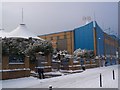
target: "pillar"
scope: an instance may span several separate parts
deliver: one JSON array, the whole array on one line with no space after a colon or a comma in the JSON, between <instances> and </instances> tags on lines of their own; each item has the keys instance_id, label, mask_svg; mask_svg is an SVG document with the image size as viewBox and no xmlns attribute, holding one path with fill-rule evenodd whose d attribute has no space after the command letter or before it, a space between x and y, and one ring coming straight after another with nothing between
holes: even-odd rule
<instances>
[{"instance_id":1,"label":"pillar","mask_svg":"<svg viewBox=\"0 0 120 90\"><path fill-rule=\"evenodd\" d=\"M9 57L5 55L6 56L2 56L2 70L9 69Z\"/></svg>"},{"instance_id":2,"label":"pillar","mask_svg":"<svg viewBox=\"0 0 120 90\"><path fill-rule=\"evenodd\" d=\"M29 56L25 56L25 62L24 60L25 66L25 68L29 68Z\"/></svg>"}]
</instances>

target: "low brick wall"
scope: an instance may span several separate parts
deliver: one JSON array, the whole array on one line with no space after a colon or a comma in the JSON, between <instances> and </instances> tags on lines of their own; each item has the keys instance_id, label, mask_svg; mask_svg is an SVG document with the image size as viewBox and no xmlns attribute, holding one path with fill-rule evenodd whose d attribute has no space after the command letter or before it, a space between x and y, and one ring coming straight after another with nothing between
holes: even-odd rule
<instances>
[{"instance_id":1,"label":"low brick wall","mask_svg":"<svg viewBox=\"0 0 120 90\"><path fill-rule=\"evenodd\" d=\"M44 72L51 72L52 71L51 66L46 67L44 68Z\"/></svg>"},{"instance_id":2,"label":"low brick wall","mask_svg":"<svg viewBox=\"0 0 120 90\"><path fill-rule=\"evenodd\" d=\"M9 71L3 71L2 74L2 80L11 79L19 78L24 77L29 77L30 75L30 70L17 70L11 71L7 70ZM0 73L1 75L1 71Z\"/></svg>"},{"instance_id":3,"label":"low brick wall","mask_svg":"<svg viewBox=\"0 0 120 90\"><path fill-rule=\"evenodd\" d=\"M20 69L25 68L25 63L21 63L17 64L18 63L15 64L9 63L9 69Z\"/></svg>"},{"instance_id":4,"label":"low brick wall","mask_svg":"<svg viewBox=\"0 0 120 90\"><path fill-rule=\"evenodd\" d=\"M0 78L1 79L5 80L6 79L13 79L17 78L26 77L30 76L29 61L29 57L26 56L24 62L25 63L9 63L9 61L8 56L3 56L2 59L2 69L0 71L1 76L2 74L2 78Z\"/></svg>"},{"instance_id":5,"label":"low brick wall","mask_svg":"<svg viewBox=\"0 0 120 90\"><path fill-rule=\"evenodd\" d=\"M52 69L54 69L59 70L60 68L60 62L52 62Z\"/></svg>"},{"instance_id":6,"label":"low brick wall","mask_svg":"<svg viewBox=\"0 0 120 90\"><path fill-rule=\"evenodd\" d=\"M80 61L78 61L74 62L73 59L70 59L67 64L61 66L61 69L64 70L80 70L81 68Z\"/></svg>"}]
</instances>

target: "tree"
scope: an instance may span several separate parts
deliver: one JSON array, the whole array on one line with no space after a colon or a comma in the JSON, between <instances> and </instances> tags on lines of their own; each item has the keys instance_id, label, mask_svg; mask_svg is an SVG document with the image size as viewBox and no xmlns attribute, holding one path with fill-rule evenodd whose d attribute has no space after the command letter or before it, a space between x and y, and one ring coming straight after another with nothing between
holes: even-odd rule
<instances>
[{"instance_id":1,"label":"tree","mask_svg":"<svg viewBox=\"0 0 120 90\"><path fill-rule=\"evenodd\" d=\"M41 52L42 52L46 55L48 55L48 54L53 52L53 50L51 42L46 41L42 41L38 39L28 38L30 39L18 38L3 38L2 41L2 55L8 55L10 57L16 57L18 59L22 57L23 59L25 55L29 55L30 56L30 60L32 61L36 60L35 55L36 53Z\"/></svg>"}]
</instances>

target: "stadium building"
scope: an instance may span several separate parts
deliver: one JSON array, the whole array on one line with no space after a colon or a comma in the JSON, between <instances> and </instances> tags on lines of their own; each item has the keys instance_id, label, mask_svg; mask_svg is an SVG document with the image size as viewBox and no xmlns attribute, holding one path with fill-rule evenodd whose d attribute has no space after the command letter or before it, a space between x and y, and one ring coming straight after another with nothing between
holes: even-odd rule
<instances>
[{"instance_id":1,"label":"stadium building","mask_svg":"<svg viewBox=\"0 0 120 90\"><path fill-rule=\"evenodd\" d=\"M79 48L89 50L93 50L95 55L98 56L105 56L106 58L110 58L112 59L116 57L117 56L118 58L118 51L120 48L118 48L118 39L117 37L113 35L109 35L102 30L99 26L96 21L93 21L83 26L76 28L73 30L71 30L60 32L49 34L41 35L38 37L45 39L45 40L49 40L52 41L53 47L54 48L60 50L67 50L71 55L74 51L75 50Z\"/></svg>"}]
</instances>

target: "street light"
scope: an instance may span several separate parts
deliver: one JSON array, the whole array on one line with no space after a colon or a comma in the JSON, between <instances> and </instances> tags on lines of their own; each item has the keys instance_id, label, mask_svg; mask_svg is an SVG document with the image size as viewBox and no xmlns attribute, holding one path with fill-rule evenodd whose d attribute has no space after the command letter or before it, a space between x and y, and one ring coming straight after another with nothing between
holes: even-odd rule
<instances>
[{"instance_id":1,"label":"street light","mask_svg":"<svg viewBox=\"0 0 120 90\"><path fill-rule=\"evenodd\" d=\"M101 38L99 36L98 41L98 51L99 63L99 68L101 66L100 55L99 47L100 45L99 46L100 42L99 42Z\"/></svg>"},{"instance_id":2,"label":"street light","mask_svg":"<svg viewBox=\"0 0 120 90\"><path fill-rule=\"evenodd\" d=\"M2 66L1 62L2 64L2 37L0 37L0 63ZM0 69L1 69L1 68L0 67Z\"/></svg>"},{"instance_id":3,"label":"street light","mask_svg":"<svg viewBox=\"0 0 120 90\"><path fill-rule=\"evenodd\" d=\"M100 42L99 42L101 38L98 38L98 55L100 58L100 53L99 48L100 44L99 46Z\"/></svg>"}]
</instances>

